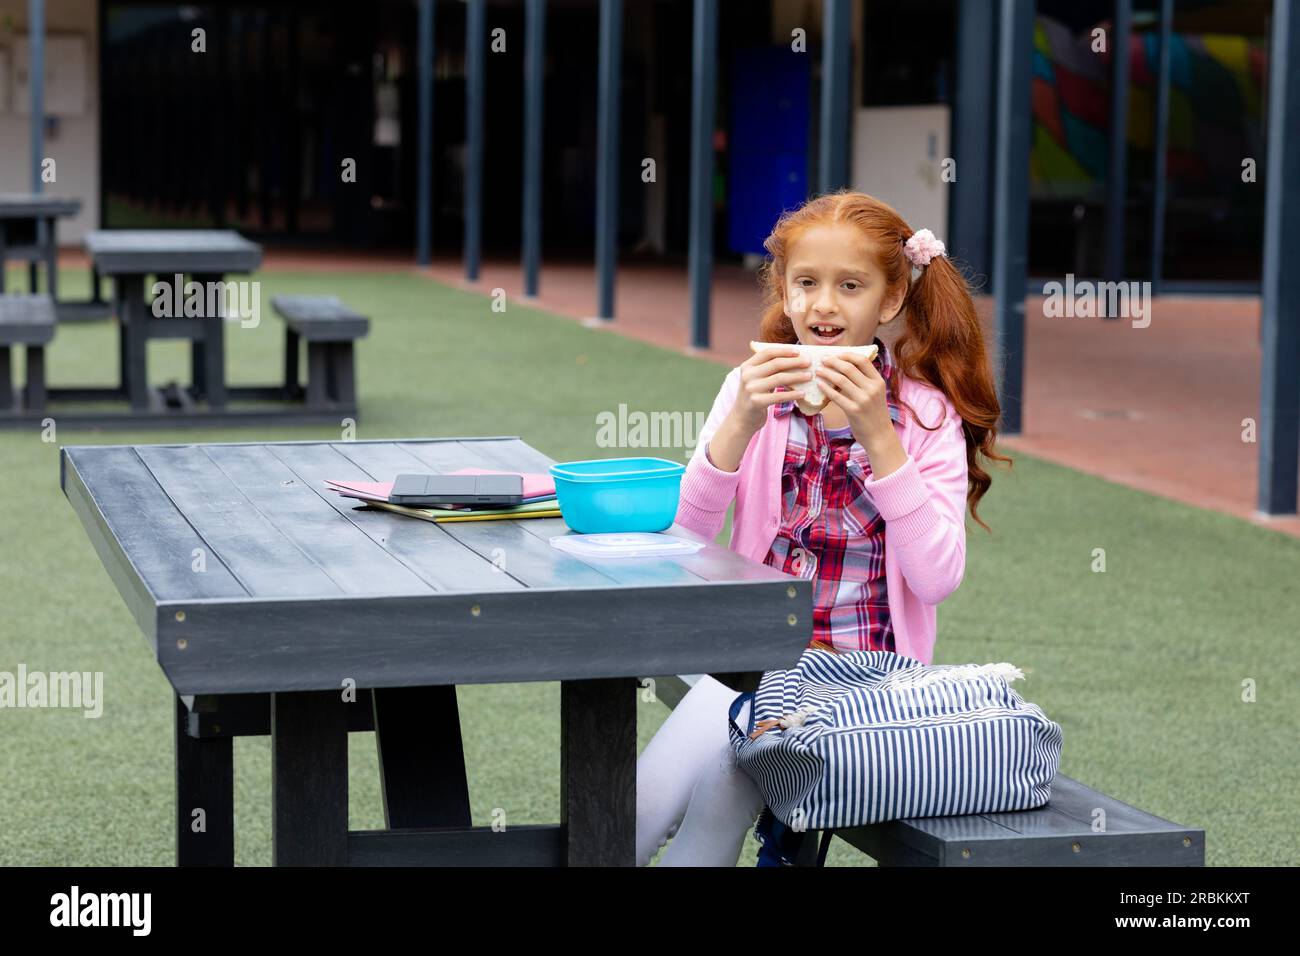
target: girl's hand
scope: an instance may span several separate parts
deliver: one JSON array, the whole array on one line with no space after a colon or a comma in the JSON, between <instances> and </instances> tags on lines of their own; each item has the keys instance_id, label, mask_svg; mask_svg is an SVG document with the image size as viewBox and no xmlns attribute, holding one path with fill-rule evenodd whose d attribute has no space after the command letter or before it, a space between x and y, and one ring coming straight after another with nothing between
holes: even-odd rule
<instances>
[{"instance_id":1,"label":"girl's hand","mask_svg":"<svg viewBox=\"0 0 1300 956\"><path fill-rule=\"evenodd\" d=\"M797 350L789 346L775 344L753 355L741 365L741 384L730 415L739 428L751 435L765 424L769 407L780 402L791 400L794 396L790 391L774 392L775 387L782 385L792 387L810 380L810 360L800 355Z\"/></svg>"},{"instance_id":2,"label":"girl's hand","mask_svg":"<svg viewBox=\"0 0 1300 956\"><path fill-rule=\"evenodd\" d=\"M887 403L887 385L868 357L851 353L826 358L817 371L824 394L844 411L854 437L867 453L874 474L879 479L905 463L906 457L893 426Z\"/></svg>"}]
</instances>

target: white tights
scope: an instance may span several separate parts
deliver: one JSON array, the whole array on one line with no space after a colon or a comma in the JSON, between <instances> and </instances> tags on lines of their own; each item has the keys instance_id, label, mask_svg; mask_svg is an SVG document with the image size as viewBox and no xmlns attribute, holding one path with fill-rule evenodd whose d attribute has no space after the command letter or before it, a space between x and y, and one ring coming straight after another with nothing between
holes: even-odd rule
<instances>
[{"instance_id":1,"label":"white tights","mask_svg":"<svg viewBox=\"0 0 1300 956\"><path fill-rule=\"evenodd\" d=\"M705 674L684 697L652 739L637 761L637 866L647 866L656 852L672 838L672 843L660 858L658 866L735 866L746 835L764 806L764 798L748 775L737 767L728 732L728 709L739 693ZM749 701L741 709L737 722L742 728L748 725Z\"/></svg>"}]
</instances>

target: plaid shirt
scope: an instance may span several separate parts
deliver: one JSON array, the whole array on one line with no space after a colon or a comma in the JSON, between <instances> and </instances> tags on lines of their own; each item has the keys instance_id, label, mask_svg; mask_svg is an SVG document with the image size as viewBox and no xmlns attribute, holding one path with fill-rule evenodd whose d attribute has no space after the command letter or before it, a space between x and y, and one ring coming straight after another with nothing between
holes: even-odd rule
<instances>
[{"instance_id":1,"label":"plaid shirt","mask_svg":"<svg viewBox=\"0 0 1300 956\"><path fill-rule=\"evenodd\" d=\"M867 454L851 434L837 439L827 435L821 414L808 418L798 412L791 421L782 474L782 522L764 563L793 575L814 580L813 640L825 641L842 650L895 650L885 580L885 525L863 484L871 473ZM876 337L879 352L873 363L879 373L892 385L894 369L886 345ZM897 423L902 416L898 405L891 395L886 399L891 419ZM796 405L791 401L775 405L777 417L793 413Z\"/></svg>"}]
</instances>

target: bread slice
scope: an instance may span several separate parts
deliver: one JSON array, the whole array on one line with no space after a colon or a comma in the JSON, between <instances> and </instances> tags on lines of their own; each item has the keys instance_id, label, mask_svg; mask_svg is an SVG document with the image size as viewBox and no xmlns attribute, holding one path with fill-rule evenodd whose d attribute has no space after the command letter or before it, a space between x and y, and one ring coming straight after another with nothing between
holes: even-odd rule
<instances>
[{"instance_id":1,"label":"bread slice","mask_svg":"<svg viewBox=\"0 0 1300 956\"><path fill-rule=\"evenodd\" d=\"M751 351L757 353L764 349L776 346L794 348L802 355L811 358L811 371L815 374L824 358L851 353L865 356L870 360L874 360L878 352L878 346L874 344L850 347L833 345L829 346L777 343L750 341ZM796 395L795 402L800 411L807 416L820 414L831 401L820 389L820 381L815 377L807 382L794 388Z\"/></svg>"}]
</instances>

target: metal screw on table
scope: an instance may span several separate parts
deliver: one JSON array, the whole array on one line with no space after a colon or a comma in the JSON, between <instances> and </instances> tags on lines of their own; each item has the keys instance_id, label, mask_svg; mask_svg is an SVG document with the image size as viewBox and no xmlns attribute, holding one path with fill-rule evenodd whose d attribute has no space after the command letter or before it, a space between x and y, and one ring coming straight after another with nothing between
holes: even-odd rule
<instances>
[{"instance_id":1,"label":"metal screw on table","mask_svg":"<svg viewBox=\"0 0 1300 956\"><path fill-rule=\"evenodd\" d=\"M183 638L177 640L177 645L178 649L183 650L187 649L187 640Z\"/></svg>"},{"instance_id":2,"label":"metal screw on table","mask_svg":"<svg viewBox=\"0 0 1300 956\"><path fill-rule=\"evenodd\" d=\"M790 614L787 619L790 626L796 626L797 622L797 616L793 614Z\"/></svg>"},{"instance_id":3,"label":"metal screw on table","mask_svg":"<svg viewBox=\"0 0 1300 956\"><path fill-rule=\"evenodd\" d=\"M480 605L472 605L471 612L472 616L478 617L481 613Z\"/></svg>"},{"instance_id":4,"label":"metal screw on table","mask_svg":"<svg viewBox=\"0 0 1300 956\"><path fill-rule=\"evenodd\" d=\"M175 613L175 620L178 622L184 622L186 618L186 613L182 610Z\"/></svg>"},{"instance_id":5,"label":"metal screw on table","mask_svg":"<svg viewBox=\"0 0 1300 956\"><path fill-rule=\"evenodd\" d=\"M1081 851L1081 845L1077 841L1072 843L1072 848L1073 852L1077 853Z\"/></svg>"},{"instance_id":6,"label":"metal screw on table","mask_svg":"<svg viewBox=\"0 0 1300 956\"><path fill-rule=\"evenodd\" d=\"M787 596L790 598L794 598L797 592L795 587L792 585L787 588Z\"/></svg>"}]
</instances>

